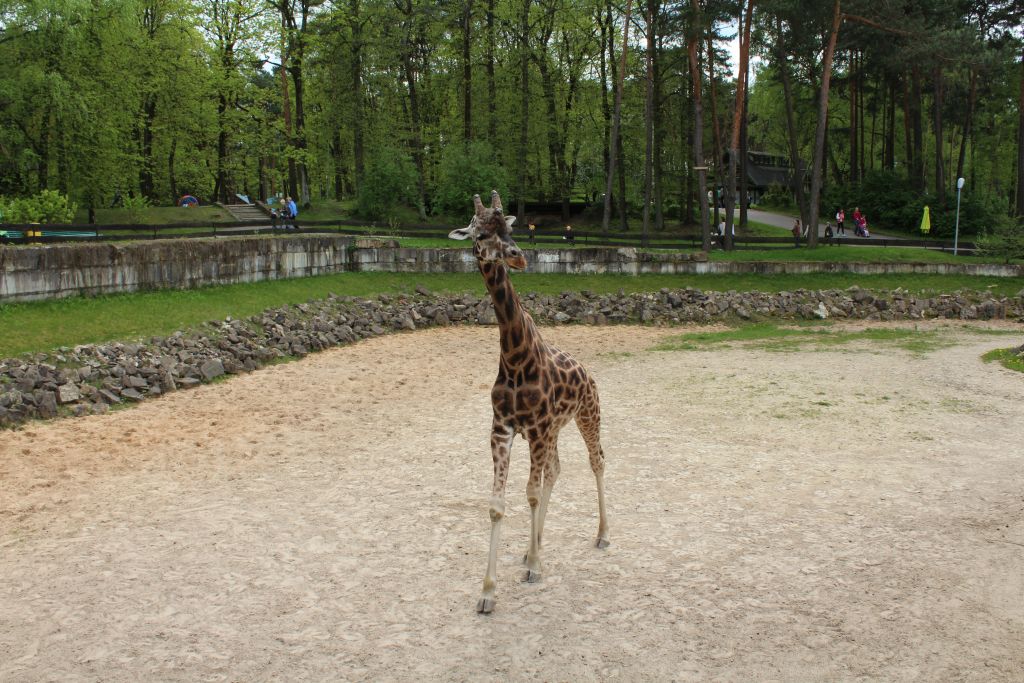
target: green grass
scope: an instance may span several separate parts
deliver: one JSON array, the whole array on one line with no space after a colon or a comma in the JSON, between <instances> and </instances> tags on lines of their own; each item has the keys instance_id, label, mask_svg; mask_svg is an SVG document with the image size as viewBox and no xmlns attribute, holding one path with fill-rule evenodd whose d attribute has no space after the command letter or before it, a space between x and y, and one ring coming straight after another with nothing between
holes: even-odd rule
<instances>
[{"instance_id":1,"label":"green grass","mask_svg":"<svg viewBox=\"0 0 1024 683\"><path fill-rule=\"evenodd\" d=\"M748 220L747 226L743 230L738 229L739 236L747 235L761 237L783 237L791 234L789 228L780 227L752 220Z\"/></svg>"},{"instance_id":2,"label":"green grass","mask_svg":"<svg viewBox=\"0 0 1024 683\"><path fill-rule=\"evenodd\" d=\"M998 362L1006 368L1020 372L1024 372L1024 358L1016 354L1012 348L996 349L988 352L982 356L983 361L988 362Z\"/></svg>"},{"instance_id":3,"label":"green grass","mask_svg":"<svg viewBox=\"0 0 1024 683\"><path fill-rule=\"evenodd\" d=\"M192 208L170 207L149 207L135 211L133 216L127 209L120 208L106 209L96 209L96 217L97 225L124 224L171 225L176 223L213 222L222 222L235 220L228 212L216 206L202 206ZM87 223L87 212L81 209L75 216L75 223Z\"/></svg>"},{"instance_id":4,"label":"green grass","mask_svg":"<svg viewBox=\"0 0 1024 683\"><path fill-rule=\"evenodd\" d=\"M192 290L164 290L96 297L74 297L59 300L0 305L0 359L25 352L40 352L63 346L160 336L229 316L240 319L270 308L326 297L329 293L367 297L382 293L411 293L419 283L436 292L472 292L482 296L485 288L478 273L446 274L346 273L323 276L200 288ZM698 275L565 275L526 273L512 275L519 293L558 294L562 292L588 290L598 294L655 292L662 288L694 288L722 291L777 291L803 289L845 288L855 284L870 289L902 289L931 295L965 289L988 289L997 295L1010 296L1024 288L1024 278L998 278L938 276L859 276L844 274L783 275L777 276L743 275L702 276Z\"/></svg>"},{"instance_id":5,"label":"green grass","mask_svg":"<svg viewBox=\"0 0 1024 683\"><path fill-rule=\"evenodd\" d=\"M874 350L876 344L889 348L897 348L916 354L923 354L948 345L950 341L938 332L904 328L876 328L857 331L838 331L820 323L812 325L782 326L772 323L756 323L726 330L691 333L675 336L653 348L658 351L697 350L707 350L735 344L743 344L768 351L789 352L808 350L832 350L842 346L846 350Z\"/></svg>"}]
</instances>

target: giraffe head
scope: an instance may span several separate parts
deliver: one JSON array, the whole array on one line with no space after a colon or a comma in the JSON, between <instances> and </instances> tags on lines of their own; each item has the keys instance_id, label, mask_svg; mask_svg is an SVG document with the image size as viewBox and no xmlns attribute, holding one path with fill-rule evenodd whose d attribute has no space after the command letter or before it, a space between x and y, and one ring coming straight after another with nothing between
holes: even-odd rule
<instances>
[{"instance_id":1,"label":"giraffe head","mask_svg":"<svg viewBox=\"0 0 1024 683\"><path fill-rule=\"evenodd\" d=\"M448 236L453 239L463 240L472 237L474 241L474 254L478 261L486 263L500 262L514 269L524 269L527 264L524 254L511 237L512 227L516 216L504 216L501 201L497 191L493 190L491 194L491 208L485 208L479 196L474 194L475 214L467 227L454 230Z\"/></svg>"}]
</instances>

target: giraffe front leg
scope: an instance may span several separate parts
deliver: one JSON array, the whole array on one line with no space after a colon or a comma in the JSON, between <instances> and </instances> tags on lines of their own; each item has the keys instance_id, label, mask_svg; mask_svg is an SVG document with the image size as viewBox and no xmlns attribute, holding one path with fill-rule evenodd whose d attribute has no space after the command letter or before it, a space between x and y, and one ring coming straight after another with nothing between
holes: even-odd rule
<instances>
[{"instance_id":1,"label":"giraffe front leg","mask_svg":"<svg viewBox=\"0 0 1024 683\"><path fill-rule=\"evenodd\" d=\"M505 486L507 478L511 445L515 433L510 428L495 421L492 428L491 445L494 468L494 479L489 507L489 515L492 523L486 574L484 578L482 594L477 604L477 611L484 614L492 612L494 607L497 581L496 574L497 555L500 538L500 529L505 510Z\"/></svg>"}]
</instances>

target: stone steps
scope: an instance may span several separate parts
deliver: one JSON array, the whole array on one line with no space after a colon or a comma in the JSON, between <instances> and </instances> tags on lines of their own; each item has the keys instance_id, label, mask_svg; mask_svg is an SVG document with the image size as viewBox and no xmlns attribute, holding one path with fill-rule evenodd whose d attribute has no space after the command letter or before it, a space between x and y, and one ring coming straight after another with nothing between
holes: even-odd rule
<instances>
[{"instance_id":1,"label":"stone steps","mask_svg":"<svg viewBox=\"0 0 1024 683\"><path fill-rule=\"evenodd\" d=\"M236 204L224 205L224 207L237 221L270 221L269 217L265 212L256 205Z\"/></svg>"}]
</instances>

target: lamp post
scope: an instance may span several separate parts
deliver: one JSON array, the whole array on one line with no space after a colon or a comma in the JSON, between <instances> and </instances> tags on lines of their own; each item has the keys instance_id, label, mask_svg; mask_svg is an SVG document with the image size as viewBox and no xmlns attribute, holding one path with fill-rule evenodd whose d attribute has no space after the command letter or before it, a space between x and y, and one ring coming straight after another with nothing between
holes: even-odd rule
<instances>
[{"instance_id":1,"label":"lamp post","mask_svg":"<svg viewBox=\"0 0 1024 683\"><path fill-rule=\"evenodd\" d=\"M958 251L958 239L959 219L960 205L961 191L965 182L963 177L957 179L957 206L955 224L954 249L954 256L956 256Z\"/></svg>"}]
</instances>

